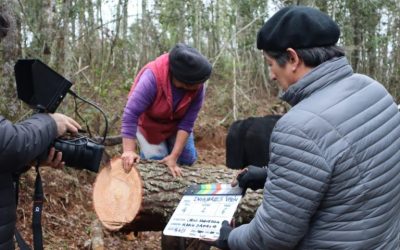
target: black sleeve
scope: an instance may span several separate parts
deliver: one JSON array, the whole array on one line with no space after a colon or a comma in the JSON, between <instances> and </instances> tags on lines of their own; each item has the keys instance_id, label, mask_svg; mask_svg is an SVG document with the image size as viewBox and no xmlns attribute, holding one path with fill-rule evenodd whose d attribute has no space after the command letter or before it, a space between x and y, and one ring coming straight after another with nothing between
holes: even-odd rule
<instances>
[{"instance_id":1,"label":"black sleeve","mask_svg":"<svg viewBox=\"0 0 400 250\"><path fill-rule=\"evenodd\" d=\"M0 173L11 173L19 171L27 164L28 164L39 155L47 150L52 142L57 136L57 127L55 122L48 114L35 114L34 116L19 123L13 124L0 115Z\"/></svg>"}]
</instances>

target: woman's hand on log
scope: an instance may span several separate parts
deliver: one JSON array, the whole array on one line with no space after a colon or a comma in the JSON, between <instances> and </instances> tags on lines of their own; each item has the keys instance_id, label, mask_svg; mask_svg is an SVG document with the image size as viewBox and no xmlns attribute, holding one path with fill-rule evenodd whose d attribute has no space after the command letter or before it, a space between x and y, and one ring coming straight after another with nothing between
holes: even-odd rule
<instances>
[{"instance_id":1,"label":"woman's hand on log","mask_svg":"<svg viewBox=\"0 0 400 250\"><path fill-rule=\"evenodd\" d=\"M166 165L174 178L177 177L181 177L182 175L182 171L180 167L179 167L177 163L177 159L171 155L169 155L167 156L161 160L160 159L160 163L162 163Z\"/></svg>"},{"instance_id":2,"label":"woman's hand on log","mask_svg":"<svg viewBox=\"0 0 400 250\"><path fill-rule=\"evenodd\" d=\"M131 171L132 167L136 165L140 160L140 156L133 151L124 151L121 157L122 159L123 167L126 173L128 173Z\"/></svg>"}]
</instances>

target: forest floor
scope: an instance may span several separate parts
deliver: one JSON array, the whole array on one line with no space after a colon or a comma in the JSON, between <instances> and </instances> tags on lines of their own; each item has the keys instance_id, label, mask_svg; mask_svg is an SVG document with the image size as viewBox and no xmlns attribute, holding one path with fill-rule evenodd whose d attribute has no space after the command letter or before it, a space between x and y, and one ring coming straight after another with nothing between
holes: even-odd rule
<instances>
[{"instance_id":1,"label":"forest floor","mask_svg":"<svg viewBox=\"0 0 400 250\"><path fill-rule=\"evenodd\" d=\"M82 171L70 168L65 168L61 171L43 167L41 171L45 198L42 217L43 237L45 249L90 249L91 239L91 224L97 217L94 211L92 201L92 188L96 175L85 170ZM225 167L225 139L227 132L227 126L218 125L222 118L209 117L202 115L196 124L195 131L195 138L199 156L198 163L218 167ZM104 249L135 249L139 250L146 249L161 249L161 232L143 232L136 236L132 233L110 232L104 229ZM32 245L31 223L32 207L32 198L36 173L33 168L21 177L20 185L19 204L17 211L17 227L27 242ZM114 153L120 151L118 146L109 150Z\"/></svg>"}]
</instances>

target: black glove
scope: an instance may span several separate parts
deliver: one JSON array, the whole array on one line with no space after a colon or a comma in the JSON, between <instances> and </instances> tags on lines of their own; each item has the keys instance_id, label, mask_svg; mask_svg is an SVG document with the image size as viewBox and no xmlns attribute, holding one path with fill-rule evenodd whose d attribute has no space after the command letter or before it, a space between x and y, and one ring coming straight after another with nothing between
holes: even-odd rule
<instances>
[{"instance_id":1,"label":"black glove","mask_svg":"<svg viewBox=\"0 0 400 250\"><path fill-rule=\"evenodd\" d=\"M253 190L261 189L264 188L267 176L267 170L266 168L251 166L247 166L247 171L245 170L237 176L239 187L243 188L243 190L247 190L245 189L250 188Z\"/></svg>"},{"instance_id":2,"label":"black glove","mask_svg":"<svg viewBox=\"0 0 400 250\"><path fill-rule=\"evenodd\" d=\"M228 221L224 220L220 229L220 233L219 237L216 241L208 242L209 245L214 246L220 249L225 250L229 250L228 240L230 232L234 229L230 226Z\"/></svg>"}]
</instances>

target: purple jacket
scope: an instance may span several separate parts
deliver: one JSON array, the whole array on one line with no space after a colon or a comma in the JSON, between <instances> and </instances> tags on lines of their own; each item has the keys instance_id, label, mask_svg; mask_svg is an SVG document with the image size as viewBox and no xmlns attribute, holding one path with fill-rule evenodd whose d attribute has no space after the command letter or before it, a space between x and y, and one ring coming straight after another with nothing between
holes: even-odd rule
<instances>
[{"instance_id":1,"label":"purple jacket","mask_svg":"<svg viewBox=\"0 0 400 250\"><path fill-rule=\"evenodd\" d=\"M152 104L155 98L157 89L155 76L150 69L144 71L133 92L129 98L125 107L122 119L122 132L121 130L122 137L136 139L136 135L139 117ZM193 132L193 127L203 103L205 92L204 85L195 98L183 119L178 123L178 130L183 130L189 133ZM175 109L184 95L185 94L185 90L177 88L171 83L171 87L173 98L173 105Z\"/></svg>"}]
</instances>

